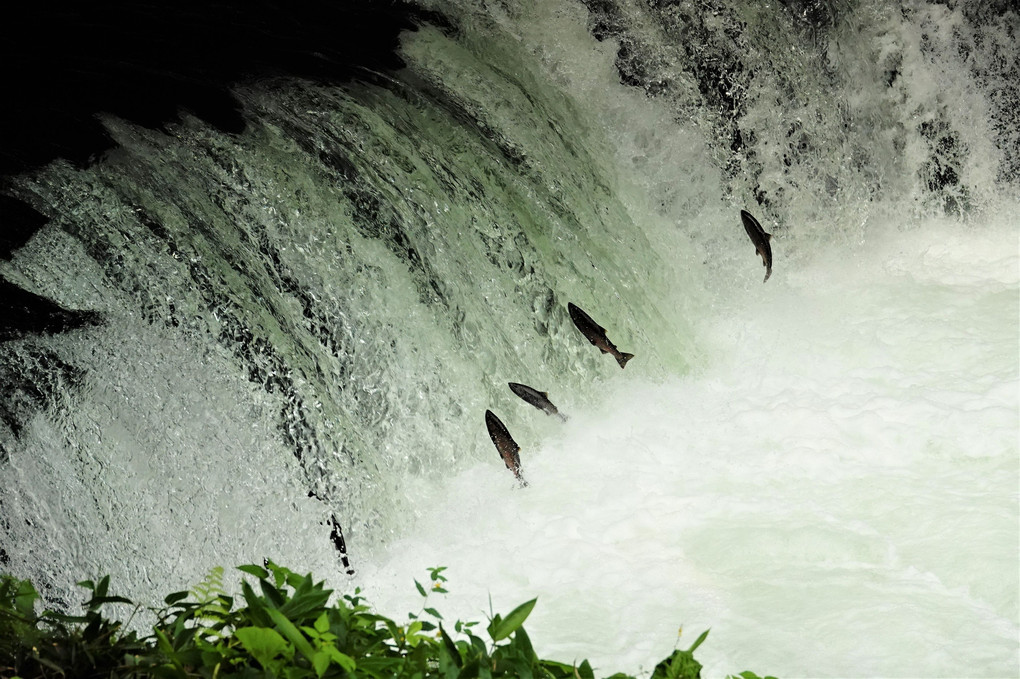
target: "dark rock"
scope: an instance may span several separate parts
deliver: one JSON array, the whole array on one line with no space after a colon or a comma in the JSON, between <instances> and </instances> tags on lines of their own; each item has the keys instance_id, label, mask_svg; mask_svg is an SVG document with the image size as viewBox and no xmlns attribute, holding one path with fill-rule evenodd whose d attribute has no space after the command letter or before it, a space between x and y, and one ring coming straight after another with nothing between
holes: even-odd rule
<instances>
[{"instance_id":1,"label":"dark rock","mask_svg":"<svg viewBox=\"0 0 1020 679\"><path fill-rule=\"evenodd\" d=\"M0 194L0 259L10 260L13 251L23 246L32 236L39 229L48 221L46 217L22 201Z\"/></svg>"},{"instance_id":2,"label":"dark rock","mask_svg":"<svg viewBox=\"0 0 1020 679\"><path fill-rule=\"evenodd\" d=\"M101 322L101 315L93 311L69 310L46 298L23 289L0 276L0 342L43 333L57 333Z\"/></svg>"}]
</instances>

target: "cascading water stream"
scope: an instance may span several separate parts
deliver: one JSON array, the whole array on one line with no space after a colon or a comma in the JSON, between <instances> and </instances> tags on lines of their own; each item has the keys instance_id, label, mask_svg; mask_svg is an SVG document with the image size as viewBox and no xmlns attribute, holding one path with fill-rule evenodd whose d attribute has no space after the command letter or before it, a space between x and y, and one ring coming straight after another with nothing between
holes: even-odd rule
<instances>
[{"instance_id":1,"label":"cascading water stream","mask_svg":"<svg viewBox=\"0 0 1020 679\"><path fill-rule=\"evenodd\" d=\"M699 655L712 676L746 669L786 676L1010 676L1018 666L1018 273L1015 13L1003 8L793 1L771 6L743 3L421 3L437 20L400 35L402 67L336 84L277 76L236 86L244 130L228 132L187 114L157 130L105 115L115 147L83 168L63 160L7 179L1 191L40 214L41 229L0 264L5 281L60 304L45 332L12 332L0 346L0 566L35 580L55 605L74 606L76 579L110 572L119 593L141 600L195 583L213 566L273 560L347 588L358 584L383 611L417 608L413 579L432 566L448 565L453 593L438 607L451 617L482 618L489 594L498 611L539 596L529 628L540 652L565 659L590 657L600 672L647 670L675 644L676 628L713 631ZM484 410L497 412L518 442L529 487L517 489L484 431ZM567 314L568 301L585 308L634 359L624 371L582 338ZM739 221L746 208L773 234L774 266L769 282ZM548 418L511 394L507 381L545 390L571 420ZM356 575L347 577L331 539L331 518L342 526Z\"/></svg>"}]
</instances>

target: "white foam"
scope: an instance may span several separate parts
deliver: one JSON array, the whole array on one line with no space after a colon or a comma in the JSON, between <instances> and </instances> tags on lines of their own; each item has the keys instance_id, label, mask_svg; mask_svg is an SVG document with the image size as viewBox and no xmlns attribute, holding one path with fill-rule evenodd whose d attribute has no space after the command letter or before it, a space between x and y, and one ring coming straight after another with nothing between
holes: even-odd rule
<instances>
[{"instance_id":1,"label":"white foam","mask_svg":"<svg viewBox=\"0 0 1020 679\"><path fill-rule=\"evenodd\" d=\"M955 232L946 224L930 224L922 231L892 235L851 256L833 250L799 271L778 271L724 317L708 318L698 330L712 357L702 372L658 387L620 380L598 412L580 412L540 447L521 451L530 487L517 490L497 459L469 470L419 498L420 515L358 578L370 599L384 611L417 610L412 578L424 578L428 566L447 565L451 594L435 605L451 617L484 620L489 595L497 613L538 595L528 628L539 652L564 661L589 657L599 673L648 671L677 644L686 647L705 628L713 631L698 653L711 677L748 670L788 676L1015 676L1018 668L1018 262L1015 227L1004 225L975 234Z\"/></svg>"}]
</instances>

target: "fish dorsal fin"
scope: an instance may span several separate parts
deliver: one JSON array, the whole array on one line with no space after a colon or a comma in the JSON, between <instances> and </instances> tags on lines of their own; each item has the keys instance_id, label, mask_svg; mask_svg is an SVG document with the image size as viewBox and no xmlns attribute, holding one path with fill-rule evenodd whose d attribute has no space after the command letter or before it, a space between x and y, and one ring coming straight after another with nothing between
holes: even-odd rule
<instances>
[{"instance_id":1,"label":"fish dorsal fin","mask_svg":"<svg viewBox=\"0 0 1020 679\"><path fill-rule=\"evenodd\" d=\"M772 234L763 232L765 237L767 241L770 241L772 236Z\"/></svg>"},{"instance_id":2,"label":"fish dorsal fin","mask_svg":"<svg viewBox=\"0 0 1020 679\"><path fill-rule=\"evenodd\" d=\"M540 394L543 398L548 399L548 393L546 392L539 392Z\"/></svg>"}]
</instances>

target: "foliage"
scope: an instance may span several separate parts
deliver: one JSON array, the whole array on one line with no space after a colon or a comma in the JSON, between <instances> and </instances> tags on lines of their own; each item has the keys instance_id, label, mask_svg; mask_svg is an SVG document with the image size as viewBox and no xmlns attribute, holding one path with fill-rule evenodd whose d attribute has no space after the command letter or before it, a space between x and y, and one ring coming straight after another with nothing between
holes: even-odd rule
<instances>
[{"instance_id":1,"label":"foliage","mask_svg":"<svg viewBox=\"0 0 1020 679\"><path fill-rule=\"evenodd\" d=\"M172 593L164 599L165 606L153 610L156 620L150 636L139 637L129 624L106 618L100 610L112 604L131 605L132 617L140 608L126 598L108 595L109 578L78 583L92 593L82 616L71 616L51 611L35 612L38 594L31 582L0 574L0 676L29 677L202 677L370 678L431 679L484 679L502 677L537 679L595 679L590 663L570 664L538 658L523 625L537 602L532 598L505 615L493 615L481 638L477 622L454 622L451 633L439 612L427 603L432 592L446 593L444 568L430 568L431 587L414 582L424 600L420 612L410 613L404 625L372 611L357 591L329 604L332 592L308 575L302 576L268 561L265 566L247 565L238 568L253 578L241 580L241 601L237 602L223 590L223 568L215 569L190 591ZM708 634L707 630L688 650L678 650L656 666L651 679L698 679L701 667L692 654ZM749 671L732 679L761 679ZM634 679L618 673L609 679Z\"/></svg>"}]
</instances>

